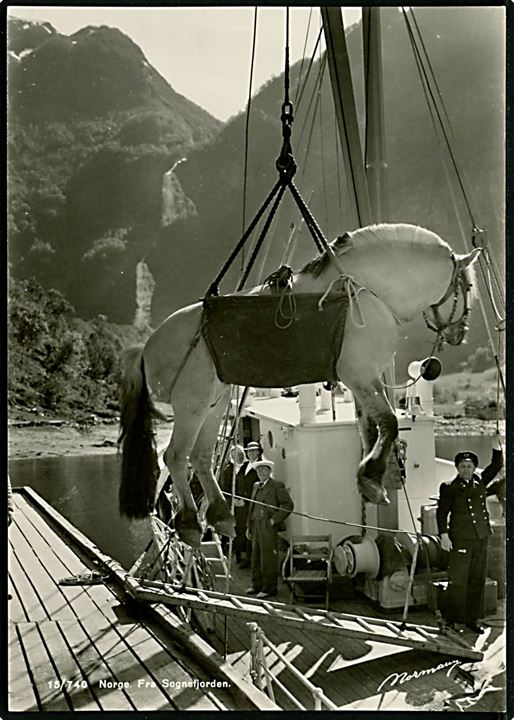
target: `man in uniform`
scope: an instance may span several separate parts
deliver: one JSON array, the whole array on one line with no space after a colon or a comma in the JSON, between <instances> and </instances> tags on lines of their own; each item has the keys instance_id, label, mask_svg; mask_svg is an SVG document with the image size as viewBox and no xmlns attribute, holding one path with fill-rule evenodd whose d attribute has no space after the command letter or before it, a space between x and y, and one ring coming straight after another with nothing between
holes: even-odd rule
<instances>
[{"instance_id":1,"label":"man in uniform","mask_svg":"<svg viewBox=\"0 0 514 720\"><path fill-rule=\"evenodd\" d=\"M247 590L247 594L254 594L259 599L276 595L279 570L278 563L278 532L285 530L284 522L294 508L294 504L289 493L282 482L276 480L271 477L274 466L273 461L261 460L254 465L260 481L255 484L252 499L258 502L251 503L248 518L248 535L252 542L251 570L252 580L252 587Z\"/></svg>"},{"instance_id":2,"label":"man in uniform","mask_svg":"<svg viewBox=\"0 0 514 720\"><path fill-rule=\"evenodd\" d=\"M450 552L448 575L449 582L445 596L443 612L446 622L455 630L455 622L462 622L475 633L482 634L483 630L478 621L483 615L484 594L486 577L488 540L491 530L486 502L486 497L497 493L497 486L486 487L503 466L503 455L499 445L493 449L491 462L480 475L475 472L479 462L476 454L469 451L460 452L454 457L458 475L451 483L444 483L440 486L437 519L442 549Z\"/></svg>"}]
</instances>

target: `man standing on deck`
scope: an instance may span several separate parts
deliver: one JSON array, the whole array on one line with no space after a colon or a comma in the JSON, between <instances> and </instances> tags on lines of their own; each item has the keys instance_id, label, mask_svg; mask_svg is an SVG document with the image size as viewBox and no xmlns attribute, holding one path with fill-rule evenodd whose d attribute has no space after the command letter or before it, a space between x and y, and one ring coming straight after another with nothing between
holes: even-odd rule
<instances>
[{"instance_id":1,"label":"man standing on deck","mask_svg":"<svg viewBox=\"0 0 514 720\"><path fill-rule=\"evenodd\" d=\"M276 480L271 477L274 466L273 461L261 460L254 465L260 481L255 484L252 499L248 517L248 535L252 542L251 570L252 580L252 587L247 590L247 594L254 594L259 599L276 596L279 570L278 563L278 532L285 530L284 522L295 507L289 493L282 482Z\"/></svg>"},{"instance_id":2,"label":"man standing on deck","mask_svg":"<svg viewBox=\"0 0 514 720\"><path fill-rule=\"evenodd\" d=\"M250 567L251 561L251 542L246 536L247 523L250 504L249 500L252 496L254 486L259 480L255 467L256 463L262 458L262 448L259 442L251 441L246 445L245 452L247 459L242 465L238 472L236 483L238 489L238 493L245 498L244 503L244 512L240 512L241 520L244 521L244 540L240 546L240 552L239 567L244 568ZM237 532L237 523L238 519L236 516L236 534Z\"/></svg>"},{"instance_id":3,"label":"man standing on deck","mask_svg":"<svg viewBox=\"0 0 514 720\"><path fill-rule=\"evenodd\" d=\"M503 466L503 454L498 442L493 449L491 462L479 476L475 471L479 462L476 454L470 451L460 452L454 457L458 475L451 483L444 483L440 486L437 519L442 549L450 553L448 573L448 587L445 594L443 614L449 626L455 629L455 622L462 622L475 633L482 634L483 630L478 621L483 615L483 610L487 563L488 536L492 533L486 503L486 496L499 493L496 485L486 487Z\"/></svg>"}]
</instances>

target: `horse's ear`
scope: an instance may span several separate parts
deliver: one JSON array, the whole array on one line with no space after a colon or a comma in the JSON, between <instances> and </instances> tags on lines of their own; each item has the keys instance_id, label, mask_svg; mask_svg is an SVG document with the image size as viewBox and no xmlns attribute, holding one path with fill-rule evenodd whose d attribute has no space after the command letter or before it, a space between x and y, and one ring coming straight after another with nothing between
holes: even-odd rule
<instances>
[{"instance_id":1,"label":"horse's ear","mask_svg":"<svg viewBox=\"0 0 514 720\"><path fill-rule=\"evenodd\" d=\"M467 267L472 265L478 258L481 252L482 252L482 248L475 248L469 253L464 255L460 255L456 254L455 257L457 265L461 270Z\"/></svg>"}]
</instances>

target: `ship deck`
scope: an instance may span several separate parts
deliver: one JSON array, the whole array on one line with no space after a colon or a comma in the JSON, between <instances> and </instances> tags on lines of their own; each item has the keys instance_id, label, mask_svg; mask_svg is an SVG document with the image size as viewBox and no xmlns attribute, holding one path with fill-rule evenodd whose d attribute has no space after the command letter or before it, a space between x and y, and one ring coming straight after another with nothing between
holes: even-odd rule
<instances>
[{"instance_id":1,"label":"ship deck","mask_svg":"<svg viewBox=\"0 0 514 720\"><path fill-rule=\"evenodd\" d=\"M170 608L160 604L145 608L130 602L122 582L124 571L32 491L25 488L14 493L16 509L9 533L9 628L8 697L10 711L95 710L200 710L296 708L295 703L276 687L274 703L250 683L250 633L247 619L211 615L211 632L203 632L203 638L191 631ZM381 642L329 635L280 623L280 619L262 619L258 622L267 637L295 666L339 708L374 710L502 710L505 702L505 603L499 602L496 614L488 617L486 632L481 636L463 636L485 655L481 662L470 662L427 651L411 650ZM348 594L331 599L331 611L401 621L401 612L381 609L366 598ZM313 709L313 696L284 663L267 652L269 670L285 684L304 708ZM97 585L62 585L58 581L95 569L108 577ZM249 570L235 567L233 562L230 594L243 595L251 583ZM435 626L435 615L422 608L410 608L408 622ZM280 582L278 602L290 603L288 588ZM202 686L214 679L225 678L226 687ZM220 579L219 591L225 589Z\"/></svg>"},{"instance_id":2,"label":"ship deck","mask_svg":"<svg viewBox=\"0 0 514 720\"><path fill-rule=\"evenodd\" d=\"M268 709L272 704L251 686L243 693L238 675L214 678L212 666L217 664L211 648L202 643L200 638L183 637L176 616L171 616L167 627L156 619L149 619L128 604L122 588L111 573L106 581L93 585L62 585L59 580L106 567L97 548L63 519L62 525L43 512L35 492L23 489L14 493L14 521L9 528L8 591L11 596L8 605L8 705L9 711L136 710L203 710ZM176 636L170 635L169 625L179 628ZM187 645L196 647L199 652L191 652ZM218 687L225 682L229 687Z\"/></svg>"},{"instance_id":3,"label":"ship deck","mask_svg":"<svg viewBox=\"0 0 514 720\"><path fill-rule=\"evenodd\" d=\"M371 640L365 641L348 637L336 637L312 630L304 630L286 625L274 619L259 623L266 636L286 657L297 668L335 704L343 709L376 710L380 709L401 710L486 709L491 711L503 709L505 701L505 602L499 601L496 613L486 619L487 625L484 635L478 637L467 630L461 634L464 640L484 653L482 662L470 662L431 652L410 649ZM227 660L244 675L250 672L250 631L247 622L239 618L213 616L214 632L208 641L221 653L226 653ZM402 621L402 610L385 610L363 596L333 598L330 603L330 611ZM269 668L294 694L295 698L308 710L314 709L312 694L276 656L267 651ZM250 570L236 567L233 562L230 592L242 596L251 584ZM435 615L425 607L409 608L408 623L437 626ZM275 700L284 709L293 709L297 706L279 689L275 689ZM280 580L277 601L290 603L290 590Z\"/></svg>"}]
</instances>

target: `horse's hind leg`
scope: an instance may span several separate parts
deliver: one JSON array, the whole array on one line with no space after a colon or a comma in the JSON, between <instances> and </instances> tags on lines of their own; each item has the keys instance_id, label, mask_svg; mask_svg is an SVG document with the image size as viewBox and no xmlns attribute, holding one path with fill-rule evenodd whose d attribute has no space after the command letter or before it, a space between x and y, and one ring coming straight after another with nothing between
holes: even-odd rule
<instances>
[{"instance_id":1,"label":"horse's hind leg","mask_svg":"<svg viewBox=\"0 0 514 720\"><path fill-rule=\"evenodd\" d=\"M224 496L215 480L212 470L213 453L222 417L227 407L229 392L228 386L218 398L204 422L197 437L191 456L191 463L197 474L208 501L208 508L206 514L206 520L218 533L230 537L235 537L235 519Z\"/></svg>"},{"instance_id":2,"label":"horse's hind leg","mask_svg":"<svg viewBox=\"0 0 514 720\"><path fill-rule=\"evenodd\" d=\"M173 434L169 445L164 454L164 460L171 477L179 503L179 509L175 517L175 526L181 540L192 547L200 547L203 532L197 517L197 509L189 485L189 456L202 420L194 415L179 412L175 409Z\"/></svg>"}]
</instances>

